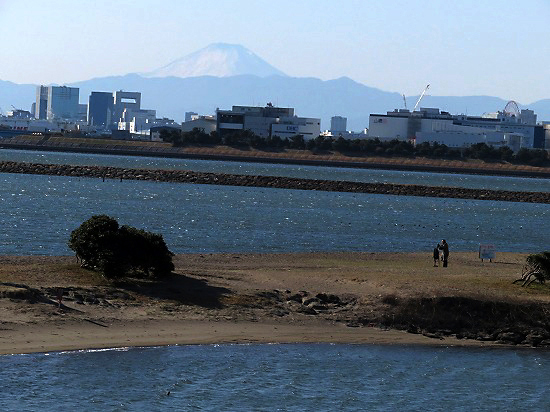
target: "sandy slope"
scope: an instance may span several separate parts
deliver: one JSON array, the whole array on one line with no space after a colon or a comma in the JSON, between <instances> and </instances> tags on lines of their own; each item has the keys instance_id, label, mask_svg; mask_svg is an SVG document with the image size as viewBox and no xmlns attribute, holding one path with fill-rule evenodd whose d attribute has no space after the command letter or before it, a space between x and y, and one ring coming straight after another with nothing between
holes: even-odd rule
<instances>
[{"instance_id":1,"label":"sandy slope","mask_svg":"<svg viewBox=\"0 0 550 412\"><path fill-rule=\"evenodd\" d=\"M175 257L176 275L160 283L111 284L94 273L81 269L72 257L0 257L0 314L0 354L103 347L228 342L338 342L361 343L413 343L455 345L488 345L492 343L427 333L414 334L380 327L379 320L400 305L394 303L421 297L464 297L481 301L547 304L550 300L550 290L545 287L524 288L510 284L520 273L526 255L499 253L494 263L478 261L476 252L452 253L449 268L433 267L430 252L409 254L339 253L179 255ZM59 288L63 291L62 310L58 309L56 299Z\"/></svg>"}]
</instances>

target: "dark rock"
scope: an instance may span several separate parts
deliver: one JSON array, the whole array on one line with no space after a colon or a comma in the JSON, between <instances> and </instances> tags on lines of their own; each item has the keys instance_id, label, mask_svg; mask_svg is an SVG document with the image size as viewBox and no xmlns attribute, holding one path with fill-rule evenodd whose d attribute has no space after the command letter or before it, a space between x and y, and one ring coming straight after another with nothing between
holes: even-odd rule
<instances>
[{"instance_id":1,"label":"dark rock","mask_svg":"<svg viewBox=\"0 0 550 412\"><path fill-rule=\"evenodd\" d=\"M495 337L491 334L480 332L480 334L479 332L475 338L475 339L479 341L494 341L495 339Z\"/></svg>"},{"instance_id":2,"label":"dark rock","mask_svg":"<svg viewBox=\"0 0 550 412\"><path fill-rule=\"evenodd\" d=\"M257 295L257 296L278 301L281 301L281 295L279 291L275 290L273 291L269 291L259 292Z\"/></svg>"},{"instance_id":3,"label":"dark rock","mask_svg":"<svg viewBox=\"0 0 550 412\"><path fill-rule=\"evenodd\" d=\"M436 332L432 332L424 331L422 334L422 335L430 338L442 340L444 339L440 333Z\"/></svg>"},{"instance_id":4,"label":"dark rock","mask_svg":"<svg viewBox=\"0 0 550 412\"><path fill-rule=\"evenodd\" d=\"M525 338L525 343L529 344L533 346L539 346L541 342L545 341L545 336L537 333L529 333Z\"/></svg>"},{"instance_id":5,"label":"dark rock","mask_svg":"<svg viewBox=\"0 0 550 412\"><path fill-rule=\"evenodd\" d=\"M317 311L311 307L306 306L302 306L298 308L297 311L298 312L310 315L317 315Z\"/></svg>"},{"instance_id":6,"label":"dark rock","mask_svg":"<svg viewBox=\"0 0 550 412\"><path fill-rule=\"evenodd\" d=\"M289 315L290 312L287 310L280 308L274 308L270 313L271 315L281 317L288 315Z\"/></svg>"},{"instance_id":7,"label":"dark rock","mask_svg":"<svg viewBox=\"0 0 550 412\"><path fill-rule=\"evenodd\" d=\"M310 298L303 300L302 304L305 306L310 306L314 305L319 304L321 303L319 299L315 297L311 298Z\"/></svg>"},{"instance_id":8,"label":"dark rock","mask_svg":"<svg viewBox=\"0 0 550 412\"><path fill-rule=\"evenodd\" d=\"M303 296L299 294L295 294L290 296L287 298L287 301L291 301L299 303L302 303L303 297Z\"/></svg>"},{"instance_id":9,"label":"dark rock","mask_svg":"<svg viewBox=\"0 0 550 412\"><path fill-rule=\"evenodd\" d=\"M320 293L316 295L316 298L320 300L322 303L335 304L340 304L341 300L338 296L333 294L328 294Z\"/></svg>"},{"instance_id":10,"label":"dark rock","mask_svg":"<svg viewBox=\"0 0 550 412\"><path fill-rule=\"evenodd\" d=\"M511 331L513 332L502 332L497 335L497 340L501 342L516 344L522 343L525 339L526 335L522 333L515 332Z\"/></svg>"}]
</instances>

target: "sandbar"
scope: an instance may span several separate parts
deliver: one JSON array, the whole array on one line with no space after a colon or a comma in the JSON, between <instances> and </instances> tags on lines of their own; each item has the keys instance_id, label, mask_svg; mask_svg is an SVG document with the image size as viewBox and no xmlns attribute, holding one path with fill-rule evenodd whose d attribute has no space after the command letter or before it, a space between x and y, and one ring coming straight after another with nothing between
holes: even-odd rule
<instances>
[{"instance_id":1,"label":"sandbar","mask_svg":"<svg viewBox=\"0 0 550 412\"><path fill-rule=\"evenodd\" d=\"M550 291L546 286L528 289L511 283L519 275L526 255L517 253L500 253L494 262L480 261L475 252L453 252L448 268L434 267L430 252L410 253L340 253L258 254L196 254L175 256L176 269L173 277L159 283L142 281L112 284L96 273L80 268L73 257L17 256L0 256L0 312L0 354L14 354L102 348L225 343L232 344L268 343L340 343L493 347L503 345L494 339L464 337L451 333L430 332L429 328L407 331L387 326L386 318L399 315L398 308L410 309L411 302L435 302L440 297L468 302L496 302L500 305L549 305ZM62 307L55 299L56 290L63 290Z\"/></svg>"}]
</instances>

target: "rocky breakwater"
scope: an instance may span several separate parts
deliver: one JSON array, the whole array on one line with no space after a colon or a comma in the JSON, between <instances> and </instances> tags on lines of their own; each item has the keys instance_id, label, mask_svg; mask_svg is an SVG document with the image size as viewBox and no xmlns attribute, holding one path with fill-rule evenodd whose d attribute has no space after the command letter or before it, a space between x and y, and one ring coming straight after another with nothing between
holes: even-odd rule
<instances>
[{"instance_id":1,"label":"rocky breakwater","mask_svg":"<svg viewBox=\"0 0 550 412\"><path fill-rule=\"evenodd\" d=\"M177 170L131 169L103 166L86 166L64 165L12 162L0 162L0 172L95 178L125 180L141 180L163 182L241 186L324 191L399 195L449 198L472 199L538 203L550 203L550 192L522 192L498 190L474 189L403 184L377 183L320 180L269 176L238 175L219 173L211 173Z\"/></svg>"}]
</instances>

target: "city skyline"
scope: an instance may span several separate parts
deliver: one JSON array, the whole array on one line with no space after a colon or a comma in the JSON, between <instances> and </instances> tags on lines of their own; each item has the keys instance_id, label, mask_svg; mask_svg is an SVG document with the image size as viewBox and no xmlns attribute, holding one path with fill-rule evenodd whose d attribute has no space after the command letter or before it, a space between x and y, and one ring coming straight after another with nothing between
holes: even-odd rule
<instances>
[{"instance_id":1,"label":"city skyline","mask_svg":"<svg viewBox=\"0 0 550 412\"><path fill-rule=\"evenodd\" d=\"M550 28L544 20L550 9L550 1L532 0L521 3L506 1L477 3L469 0L454 4L421 1L384 3L356 1L302 1L298 3L282 0L275 4L267 1L204 1L199 4L174 1L153 2L143 0L112 3L104 0L76 2L55 0L45 3L33 0L23 4L0 0L0 33L5 40L3 65L0 69L0 79L18 83L49 84L67 84L92 78L150 71L213 43L223 42L243 45L275 67L293 77L315 77L324 80L346 76L371 87L417 96L429 82L431 95L445 96L490 95L527 104L550 96L550 85L546 81L550 58L545 51L545 40L550 37Z\"/></svg>"}]
</instances>

